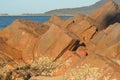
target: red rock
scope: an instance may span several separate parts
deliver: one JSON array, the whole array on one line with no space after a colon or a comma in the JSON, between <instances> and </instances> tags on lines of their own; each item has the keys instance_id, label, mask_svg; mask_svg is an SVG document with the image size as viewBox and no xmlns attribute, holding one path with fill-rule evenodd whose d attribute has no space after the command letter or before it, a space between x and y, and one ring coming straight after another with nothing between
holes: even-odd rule
<instances>
[{"instance_id":1,"label":"red rock","mask_svg":"<svg viewBox=\"0 0 120 80\"><path fill-rule=\"evenodd\" d=\"M6 42L1 39L3 38L0 38L0 61L3 61L1 62L0 63L7 64L8 64L15 67L17 65L21 63L25 63L24 62L22 58L22 55L20 51L12 47L7 44L6 43Z\"/></svg>"},{"instance_id":2,"label":"red rock","mask_svg":"<svg viewBox=\"0 0 120 80\"><path fill-rule=\"evenodd\" d=\"M33 60L34 56L34 55L33 51L37 40L39 39L41 35L45 33L49 28L48 26L40 24L41 23L34 22L27 20L17 20L15 21L9 26L4 29L3 29L1 33L5 33L6 34L0 37L3 37L4 41L6 41L8 45L14 48L20 52L24 61L29 62L31 60Z\"/></svg>"},{"instance_id":3,"label":"red rock","mask_svg":"<svg viewBox=\"0 0 120 80\"><path fill-rule=\"evenodd\" d=\"M55 16L51 16L51 17L48 21L43 24L50 26L52 25L50 24L54 24L61 27L61 25L67 20L65 19L64 19L58 16L54 15Z\"/></svg>"},{"instance_id":4,"label":"red rock","mask_svg":"<svg viewBox=\"0 0 120 80\"><path fill-rule=\"evenodd\" d=\"M45 56L52 58L54 62L55 61L59 59L64 62L65 61L70 59L69 65L63 65L58 71L54 73L54 76L63 75L64 73L68 73L72 69L78 70L77 66L82 66L86 64L90 64L92 68L93 67L96 67L103 70L102 74L101 72L101 77L97 80L103 80L104 76L111 75L111 78L115 78L119 80L120 79L119 74L120 76L120 66L116 63L115 59L119 59L120 57L120 23L115 22L119 22L120 16L119 14L120 10L118 10L118 5L112 1L110 1L107 3L97 11L91 15L89 16L78 14L75 16L68 19L63 19L57 16L52 16L49 21L48 21L43 24L26 20L17 20L15 21L10 25L4 29L0 31L0 64L1 64L6 61L7 66L11 67L10 68L15 66L20 63L25 63L30 65L31 61L38 60L40 57ZM109 18L107 17L110 16ZM100 30L103 29L105 30Z\"/></svg>"},{"instance_id":5,"label":"red rock","mask_svg":"<svg viewBox=\"0 0 120 80\"><path fill-rule=\"evenodd\" d=\"M109 48L106 48L102 51L101 51L98 53L104 56L109 57L111 59L117 59L120 54L119 55L120 51L120 40L118 43L114 44L113 45L108 47Z\"/></svg>"},{"instance_id":6,"label":"red rock","mask_svg":"<svg viewBox=\"0 0 120 80\"><path fill-rule=\"evenodd\" d=\"M68 49L66 47L72 43L70 42L72 42L77 39L72 36L70 36L70 35L65 33L64 30L63 30L57 26L56 25L52 25L48 31L43 35L37 43L37 45L35 49L36 56L40 56L38 55L40 54L52 57L54 59L63 51L65 50L63 49Z\"/></svg>"},{"instance_id":7,"label":"red rock","mask_svg":"<svg viewBox=\"0 0 120 80\"><path fill-rule=\"evenodd\" d=\"M81 56L85 56L86 55L86 51L82 50L79 50L78 54Z\"/></svg>"},{"instance_id":8,"label":"red rock","mask_svg":"<svg viewBox=\"0 0 120 80\"><path fill-rule=\"evenodd\" d=\"M118 6L113 0L110 0L99 9L95 12L92 13L90 17L91 17L102 25L99 27L98 28L99 30L104 29L112 23L113 23L112 20L115 19L116 15L120 15L119 7ZM120 22L120 17L119 20Z\"/></svg>"},{"instance_id":9,"label":"red rock","mask_svg":"<svg viewBox=\"0 0 120 80\"><path fill-rule=\"evenodd\" d=\"M118 23L111 25L106 29L98 33L91 41L92 42L87 45L88 49L90 49L89 52L91 53L95 52L93 53L97 53L111 58L116 58L116 57L119 53L118 47L120 46L119 42L120 40L120 24Z\"/></svg>"},{"instance_id":10,"label":"red rock","mask_svg":"<svg viewBox=\"0 0 120 80\"><path fill-rule=\"evenodd\" d=\"M73 26L77 23L83 20L85 16L86 15L80 14L76 14L75 16L68 19L63 23L62 24L62 28L70 28L68 27Z\"/></svg>"},{"instance_id":11,"label":"red rock","mask_svg":"<svg viewBox=\"0 0 120 80\"><path fill-rule=\"evenodd\" d=\"M74 26L73 27L69 27L69 30L79 37L80 40L83 41L88 41L93 37L96 32L97 29L96 28L92 23L87 20L84 20Z\"/></svg>"},{"instance_id":12,"label":"red rock","mask_svg":"<svg viewBox=\"0 0 120 80\"><path fill-rule=\"evenodd\" d=\"M54 73L55 76L59 76L60 75L65 74L66 71L70 68L71 68L77 64L75 63L77 63L82 59L80 57L74 54L75 53L69 50L67 50L60 59L60 60L64 61L68 61L66 64L68 65L63 65L58 71Z\"/></svg>"},{"instance_id":13,"label":"red rock","mask_svg":"<svg viewBox=\"0 0 120 80\"><path fill-rule=\"evenodd\" d=\"M49 28L48 26L41 24L37 22L33 22L28 20L15 20L15 21L4 29L2 30L3 32L4 33L8 35L8 37L10 37L14 34L18 32L17 31L21 29L25 30L29 33L33 34L34 36L34 34L39 35L41 35L46 32Z\"/></svg>"},{"instance_id":14,"label":"red rock","mask_svg":"<svg viewBox=\"0 0 120 80\"><path fill-rule=\"evenodd\" d=\"M30 59L31 61L34 57L34 53L33 52L36 42L42 34L43 34L50 28L47 26L45 26L39 23L26 20L18 20L14 21L11 25L4 29L4 31L9 31L11 34L7 41L7 45L8 44L14 48L21 51L22 57L25 61L29 62Z\"/></svg>"},{"instance_id":15,"label":"red rock","mask_svg":"<svg viewBox=\"0 0 120 80\"><path fill-rule=\"evenodd\" d=\"M120 36L120 31L119 33L120 28L120 24L119 23L115 23L117 24L114 24L110 26L104 31L101 33L103 34L99 33L98 36L97 34L95 38L93 38L92 42L98 45L98 46L102 44L103 44L104 48L105 46L109 46L113 44L114 44L120 40L119 38Z\"/></svg>"}]
</instances>

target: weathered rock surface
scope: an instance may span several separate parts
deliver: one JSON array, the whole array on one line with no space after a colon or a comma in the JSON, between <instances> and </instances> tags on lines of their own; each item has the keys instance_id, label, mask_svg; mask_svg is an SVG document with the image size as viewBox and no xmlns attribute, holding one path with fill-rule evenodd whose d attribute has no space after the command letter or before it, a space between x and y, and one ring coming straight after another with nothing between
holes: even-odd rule
<instances>
[{"instance_id":1,"label":"weathered rock surface","mask_svg":"<svg viewBox=\"0 0 120 80\"><path fill-rule=\"evenodd\" d=\"M118 52L117 54L114 52L115 51L115 49L118 49L118 48L116 48L114 49L114 47L113 47L113 49L110 48L111 50L109 50L109 47L115 46L115 45L117 46L118 45L120 44L118 44L120 40L120 24L119 23L115 23L115 24L109 26L106 30L104 30L97 34L91 41L91 43L93 44L94 47L91 46L88 46L90 50L91 48L93 48L92 52L94 50L94 53L101 53L101 54L104 54L105 56L104 51L108 50L108 53L105 53L110 55L112 55L112 52L113 54L116 54L116 55L119 54L119 51L116 51L116 52ZM90 44L91 45L91 44ZM117 44L117 45L116 45ZM118 46L119 47L119 46ZM91 47L91 48L90 48Z\"/></svg>"},{"instance_id":2,"label":"weathered rock surface","mask_svg":"<svg viewBox=\"0 0 120 80\"><path fill-rule=\"evenodd\" d=\"M49 63L49 59L38 66L41 68L40 70L40 74L36 73L39 70L35 71L34 75L40 75L40 77L42 73L41 71L45 71L51 72L50 70L54 70L58 64L57 65L53 62L60 60L63 62L67 61L67 65L62 65L62 67L60 66L58 70L52 73L52 76L61 76L59 77L55 77L51 78L47 77L42 77L41 78L49 80L50 79L62 79L62 78L70 80L70 78L75 79L73 80L81 79L86 80L83 78L89 78L93 80L103 80L107 78L113 79L120 80L120 63L117 61L120 61L120 10L117 4L110 0L102 7L99 10L88 16L80 14L75 15L75 16L68 19L63 19L57 16L52 16L49 21L46 22L42 24L39 23L26 20L17 20L15 21L10 25L4 29L0 31L0 66L4 63L8 65L5 65L10 67L19 66L19 63L31 64L35 62L39 62L39 58L46 57L52 58L52 62ZM34 69L30 69L31 66L28 67L24 69L36 70L36 65ZM74 76L69 75L71 72ZM89 76L94 76L94 79ZM39 77L35 79L39 80ZM46 72L43 74L45 75L47 73ZM40 63L36 63L37 65ZM76 73L72 73L72 71L74 72ZM91 74L88 76L86 75ZM67 75L68 77L65 76Z\"/></svg>"},{"instance_id":3,"label":"weathered rock surface","mask_svg":"<svg viewBox=\"0 0 120 80\"><path fill-rule=\"evenodd\" d=\"M83 20L85 16L86 15L80 14L76 14L75 16L68 19L63 23L62 24L62 28L68 28L69 26L73 26L77 23Z\"/></svg>"},{"instance_id":4,"label":"weathered rock surface","mask_svg":"<svg viewBox=\"0 0 120 80\"><path fill-rule=\"evenodd\" d=\"M54 24L61 27L62 25L66 20L67 19L62 19L61 17L54 15L52 16L51 17L47 22L46 22L43 24L50 26L52 24Z\"/></svg>"},{"instance_id":5,"label":"weathered rock surface","mask_svg":"<svg viewBox=\"0 0 120 80\"><path fill-rule=\"evenodd\" d=\"M81 41L87 41L91 39L97 31L96 27L94 26L95 25L86 20L84 20L82 21L74 26L75 27L69 27L69 30L79 37Z\"/></svg>"},{"instance_id":6,"label":"weathered rock surface","mask_svg":"<svg viewBox=\"0 0 120 80\"><path fill-rule=\"evenodd\" d=\"M14 34L17 30L22 29L29 33L33 34L34 36L34 34L39 35L41 35L46 32L49 28L48 26L41 24L37 22L33 22L28 20L17 20L15 21L10 25L4 29L2 30L4 31L11 32L9 33Z\"/></svg>"},{"instance_id":7,"label":"weathered rock surface","mask_svg":"<svg viewBox=\"0 0 120 80\"><path fill-rule=\"evenodd\" d=\"M111 24L115 23L116 22L120 22L120 17L118 19L118 15L119 17L120 15L120 12L118 4L116 4L113 0L109 0L109 2L108 2L102 6L102 7L92 14L91 13L91 17L101 24L101 27L98 27L98 29L104 29ZM116 18L117 18L117 19L116 20Z\"/></svg>"},{"instance_id":8,"label":"weathered rock surface","mask_svg":"<svg viewBox=\"0 0 120 80\"><path fill-rule=\"evenodd\" d=\"M34 59L33 58L34 53L33 52L35 45L36 42L42 34L43 34L50 28L47 26L43 25L39 23L26 20L17 20L15 21L9 26L4 29L3 29L2 33L5 33L5 36L1 36L6 42L7 44L16 49L20 51L21 54L23 59L25 59L25 61L30 60Z\"/></svg>"},{"instance_id":9,"label":"weathered rock surface","mask_svg":"<svg viewBox=\"0 0 120 80\"><path fill-rule=\"evenodd\" d=\"M0 62L2 65L6 64L10 66L15 67L15 65L19 65L21 62L24 62L22 58L22 56L21 51L18 50L10 46L1 38L0 39Z\"/></svg>"},{"instance_id":10,"label":"weathered rock surface","mask_svg":"<svg viewBox=\"0 0 120 80\"><path fill-rule=\"evenodd\" d=\"M42 55L46 55L51 57L55 59L59 54L63 54L69 47L70 45L71 47L71 44L77 40L77 38L75 35L74 37L69 34L67 34L63 31L65 30L63 30L57 26L56 25L52 25L48 31L42 36L41 37L39 41L37 43L37 47L36 45L35 51L36 55L38 56L40 55L37 55L37 54L41 53Z\"/></svg>"}]
</instances>

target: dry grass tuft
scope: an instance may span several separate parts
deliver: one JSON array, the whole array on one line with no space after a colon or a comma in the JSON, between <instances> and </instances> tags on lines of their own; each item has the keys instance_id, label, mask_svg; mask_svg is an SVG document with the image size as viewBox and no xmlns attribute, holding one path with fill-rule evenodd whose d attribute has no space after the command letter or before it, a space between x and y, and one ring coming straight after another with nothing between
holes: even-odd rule
<instances>
[{"instance_id":1,"label":"dry grass tuft","mask_svg":"<svg viewBox=\"0 0 120 80\"><path fill-rule=\"evenodd\" d=\"M91 67L87 64L84 65L79 67L76 68L78 69L74 69L68 74L70 75L66 75L66 79L69 80L98 80L98 79L102 74L102 70L96 67Z\"/></svg>"},{"instance_id":2,"label":"dry grass tuft","mask_svg":"<svg viewBox=\"0 0 120 80\"><path fill-rule=\"evenodd\" d=\"M53 76L53 73L59 70L62 66L69 65L70 61L70 59L69 59L65 61L60 60L60 59L56 61L54 61L54 63L52 58L45 57L41 57L38 61L33 63L31 66L32 73L33 72L37 74L38 73L40 75L49 76Z\"/></svg>"},{"instance_id":3,"label":"dry grass tuft","mask_svg":"<svg viewBox=\"0 0 120 80\"><path fill-rule=\"evenodd\" d=\"M7 78L9 80L19 80L17 79L22 80L28 80L32 77L30 76L53 76L53 73L60 69L61 67L67 65L65 66L69 65L70 61L70 59L69 59L65 61L59 60L61 59L54 61L52 60L54 59L47 57L41 57L37 62L33 62L31 65L23 64L19 66L15 69L11 71L5 67L0 68L0 80L5 80Z\"/></svg>"},{"instance_id":4,"label":"dry grass tuft","mask_svg":"<svg viewBox=\"0 0 120 80\"><path fill-rule=\"evenodd\" d=\"M67 74L66 72L65 77L66 79L64 80L99 80L103 75L103 70L99 68L95 67L91 67L90 65L86 64L85 65L77 67L76 69L72 69L70 73ZM109 76L104 76L103 80L118 80L116 79L111 79L111 75L107 75Z\"/></svg>"}]
</instances>

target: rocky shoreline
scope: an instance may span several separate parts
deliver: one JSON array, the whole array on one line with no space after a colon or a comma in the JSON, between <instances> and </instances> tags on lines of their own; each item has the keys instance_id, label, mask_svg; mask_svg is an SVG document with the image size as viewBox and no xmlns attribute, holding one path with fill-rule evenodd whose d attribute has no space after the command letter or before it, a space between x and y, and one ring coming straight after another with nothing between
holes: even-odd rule
<instances>
[{"instance_id":1,"label":"rocky shoreline","mask_svg":"<svg viewBox=\"0 0 120 80\"><path fill-rule=\"evenodd\" d=\"M111 0L108 1L108 2L104 4L101 8L91 14L87 16L83 14L78 14L68 19L63 19L57 16L52 16L49 20L42 24L40 23L34 22L27 20L16 20L11 24L2 30L0 30L0 80L55 80L120 80L120 8L118 4Z\"/></svg>"}]
</instances>

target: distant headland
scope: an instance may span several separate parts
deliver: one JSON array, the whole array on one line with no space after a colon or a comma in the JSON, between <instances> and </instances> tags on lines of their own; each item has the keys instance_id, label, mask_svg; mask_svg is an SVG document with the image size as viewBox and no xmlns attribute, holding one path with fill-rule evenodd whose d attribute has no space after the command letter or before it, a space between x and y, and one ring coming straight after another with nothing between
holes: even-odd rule
<instances>
[{"instance_id":1,"label":"distant headland","mask_svg":"<svg viewBox=\"0 0 120 80\"><path fill-rule=\"evenodd\" d=\"M109 0L101 0L99 1L94 4L90 6L83 7L73 8L69 8L59 9L48 11L44 13L25 13L17 15L13 15L5 13L4 14L0 14L0 16L50 16L54 15L63 16L72 16L76 14L77 13L86 14L86 15L90 14L95 11L99 8L105 3ZM113 0L117 3L120 4L120 0Z\"/></svg>"}]
</instances>

